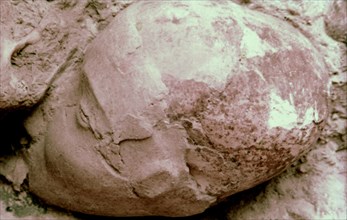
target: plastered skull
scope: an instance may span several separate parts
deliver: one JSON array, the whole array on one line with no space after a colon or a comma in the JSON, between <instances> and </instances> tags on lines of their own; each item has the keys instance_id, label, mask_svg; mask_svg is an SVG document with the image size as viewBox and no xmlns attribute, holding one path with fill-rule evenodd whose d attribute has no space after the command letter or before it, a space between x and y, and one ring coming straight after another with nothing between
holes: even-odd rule
<instances>
[{"instance_id":1,"label":"plastered skull","mask_svg":"<svg viewBox=\"0 0 347 220\"><path fill-rule=\"evenodd\" d=\"M83 66L78 85L69 84L57 89L57 98L45 102L27 122L28 132L38 139L28 151L29 184L32 191L48 202L72 210L92 214L116 216L162 215L167 216L184 216L199 213L223 198L261 183L278 174L309 149L319 135L320 125L327 115L324 65L311 43L295 28L273 17L246 9L230 2L189 1L169 2L140 2L133 4L116 16L115 20L91 43L86 52ZM44 118L45 106L51 106L50 101L55 103L49 117ZM44 128L38 133L37 126Z\"/></svg>"}]
</instances>

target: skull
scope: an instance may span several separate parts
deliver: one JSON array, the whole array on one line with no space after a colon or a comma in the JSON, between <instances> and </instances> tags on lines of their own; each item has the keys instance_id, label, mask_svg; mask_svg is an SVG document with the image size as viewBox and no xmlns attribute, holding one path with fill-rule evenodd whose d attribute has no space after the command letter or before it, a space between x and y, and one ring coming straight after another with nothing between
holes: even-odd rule
<instances>
[{"instance_id":1,"label":"skull","mask_svg":"<svg viewBox=\"0 0 347 220\"><path fill-rule=\"evenodd\" d=\"M27 152L30 190L49 203L76 211L92 214L112 216L141 216L146 215L185 216L199 213L225 197L265 181L284 170L310 148L317 138L327 113L324 67L318 54L308 40L296 29L275 18L249 10L230 2L196 1L164 2L136 2L120 13L104 31L100 33L87 49L81 73L76 73L74 80L66 81L56 91L55 97L45 101L27 121L26 126L35 141Z\"/></svg>"}]
</instances>

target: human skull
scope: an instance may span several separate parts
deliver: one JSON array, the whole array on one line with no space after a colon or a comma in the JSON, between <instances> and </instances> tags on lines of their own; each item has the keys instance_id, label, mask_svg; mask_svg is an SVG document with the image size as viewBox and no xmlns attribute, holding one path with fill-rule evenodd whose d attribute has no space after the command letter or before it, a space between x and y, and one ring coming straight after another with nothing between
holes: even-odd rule
<instances>
[{"instance_id":1,"label":"human skull","mask_svg":"<svg viewBox=\"0 0 347 220\"><path fill-rule=\"evenodd\" d=\"M282 171L308 150L318 137L322 123L327 115L325 67L319 55L309 41L295 28L273 17L252 11L230 2L198 1L169 1L155 2L142 1L133 4L120 13L110 25L91 43L86 52L79 85L61 85L61 93L54 99L46 101L27 121L26 126L35 141L26 153L29 166L29 186L34 193L49 203L84 213L111 216L143 216L148 215L185 216L199 213L225 197L254 186L269 179ZM53 110L44 106L51 106L50 102L55 102Z\"/></svg>"}]
</instances>

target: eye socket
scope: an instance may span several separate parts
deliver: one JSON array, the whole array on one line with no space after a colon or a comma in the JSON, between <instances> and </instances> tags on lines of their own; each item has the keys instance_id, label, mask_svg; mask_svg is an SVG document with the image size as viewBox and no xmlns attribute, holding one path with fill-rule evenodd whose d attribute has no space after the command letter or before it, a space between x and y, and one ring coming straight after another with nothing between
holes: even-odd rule
<instances>
[{"instance_id":1,"label":"eye socket","mask_svg":"<svg viewBox=\"0 0 347 220\"><path fill-rule=\"evenodd\" d=\"M87 129L91 129L90 125L90 121L88 116L85 112L81 106L80 105L76 115L77 121L79 125L83 128Z\"/></svg>"}]
</instances>

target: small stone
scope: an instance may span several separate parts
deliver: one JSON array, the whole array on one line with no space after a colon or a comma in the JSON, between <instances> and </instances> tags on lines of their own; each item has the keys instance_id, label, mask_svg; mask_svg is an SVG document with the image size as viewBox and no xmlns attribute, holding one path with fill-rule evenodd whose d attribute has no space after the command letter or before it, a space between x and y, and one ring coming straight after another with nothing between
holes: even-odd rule
<instances>
[{"instance_id":1,"label":"small stone","mask_svg":"<svg viewBox=\"0 0 347 220\"><path fill-rule=\"evenodd\" d=\"M27 176L28 172L28 168L22 157L18 155L14 156L12 156L8 158L4 161L0 163L0 174L4 176L8 181L12 183L15 190L18 191L20 190L20 187L23 182Z\"/></svg>"},{"instance_id":2,"label":"small stone","mask_svg":"<svg viewBox=\"0 0 347 220\"><path fill-rule=\"evenodd\" d=\"M305 163L306 164L301 164L298 169L299 172L304 174L309 172L311 170L313 169L309 166L309 165Z\"/></svg>"}]
</instances>

